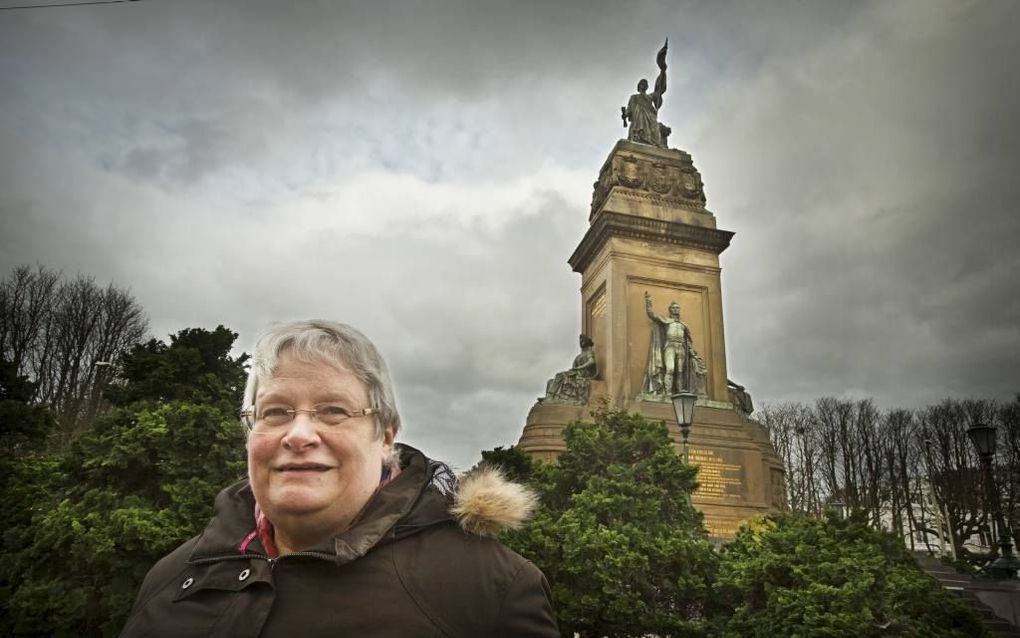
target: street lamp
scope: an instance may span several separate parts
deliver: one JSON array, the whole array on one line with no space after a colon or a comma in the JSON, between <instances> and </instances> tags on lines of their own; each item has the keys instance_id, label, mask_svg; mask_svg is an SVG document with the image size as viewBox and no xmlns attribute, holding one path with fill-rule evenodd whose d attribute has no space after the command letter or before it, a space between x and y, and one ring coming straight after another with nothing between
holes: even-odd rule
<instances>
[{"instance_id":1,"label":"street lamp","mask_svg":"<svg viewBox=\"0 0 1020 638\"><path fill-rule=\"evenodd\" d=\"M688 440L697 398L697 394L686 392L682 392L671 395L675 415L683 437L683 444L684 462L688 464Z\"/></svg>"},{"instance_id":2,"label":"street lamp","mask_svg":"<svg viewBox=\"0 0 1020 638\"><path fill-rule=\"evenodd\" d=\"M96 374L95 385L98 389L97 397L95 403L91 409L93 418L98 415L102 404L105 381L105 377L114 369L114 362L110 361L97 361L94 363L96 370Z\"/></svg>"},{"instance_id":3,"label":"street lamp","mask_svg":"<svg viewBox=\"0 0 1020 638\"><path fill-rule=\"evenodd\" d=\"M1000 505L998 492L995 486L992 467L996 443L996 428L990 425L977 424L969 428L967 432L978 454L982 466L988 506L991 508L997 530L998 544L1000 549L998 557L983 568L984 572L990 577L1000 579L1015 579L1020 564L1013 555L1010 529L1006 524Z\"/></svg>"}]
</instances>

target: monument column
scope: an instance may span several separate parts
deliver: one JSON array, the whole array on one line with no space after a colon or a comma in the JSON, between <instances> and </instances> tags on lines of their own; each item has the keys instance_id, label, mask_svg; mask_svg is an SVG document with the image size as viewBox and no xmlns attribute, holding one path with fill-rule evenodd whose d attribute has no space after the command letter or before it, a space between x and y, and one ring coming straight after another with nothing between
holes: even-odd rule
<instances>
[{"instance_id":1,"label":"monument column","mask_svg":"<svg viewBox=\"0 0 1020 638\"><path fill-rule=\"evenodd\" d=\"M625 124L630 121L628 139L617 142L604 163L594 184L588 230L567 262L581 277L582 353L571 370L558 373L530 411L518 447L540 460L554 460L563 449L562 430L571 420L587 418L600 402L666 423L679 450L681 438L669 398L673 392L690 391L699 395L690 440L690 461L700 467L694 503L704 514L709 531L716 537L732 536L738 524L752 515L785 507L783 469L764 428L751 418L750 395L728 379L719 256L729 245L734 233L717 228L715 215L708 210L701 176L688 153L665 147L669 129L656 120L665 87L665 46L658 55L660 73L651 96L643 79L623 112Z\"/></svg>"},{"instance_id":2,"label":"monument column","mask_svg":"<svg viewBox=\"0 0 1020 638\"><path fill-rule=\"evenodd\" d=\"M614 406L627 408L640 396L652 333L643 298L647 291L658 314L665 314L671 303L679 303L682 320L690 330L694 350L705 369L704 401L729 402L720 277L719 254L727 248L733 233L717 229L714 215L706 209L701 179L689 155L679 150L657 148L624 140L619 141L604 164L594 188L590 228L568 261L574 270L582 275L582 331L592 336Z\"/></svg>"}]
</instances>

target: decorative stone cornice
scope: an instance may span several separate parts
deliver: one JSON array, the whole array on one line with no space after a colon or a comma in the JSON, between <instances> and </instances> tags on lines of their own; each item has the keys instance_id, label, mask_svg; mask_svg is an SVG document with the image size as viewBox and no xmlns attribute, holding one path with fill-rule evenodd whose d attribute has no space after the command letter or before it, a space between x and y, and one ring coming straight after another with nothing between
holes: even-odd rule
<instances>
[{"instance_id":1,"label":"decorative stone cornice","mask_svg":"<svg viewBox=\"0 0 1020 638\"><path fill-rule=\"evenodd\" d=\"M703 203L684 200L669 199L660 197L653 193L638 191L620 186L616 186L607 196L611 194L615 198L617 197L622 199L661 205L665 205L672 209L680 209L711 216L711 214ZM594 214L590 216L589 221L594 217ZM600 206L604 205L606 201L603 201Z\"/></svg>"},{"instance_id":2,"label":"decorative stone cornice","mask_svg":"<svg viewBox=\"0 0 1020 638\"><path fill-rule=\"evenodd\" d=\"M676 222L670 222L602 210L594 219L585 235L568 261L575 272L583 273L603 245L612 237L623 237L688 246L708 250L718 254L725 250L729 245L733 232Z\"/></svg>"},{"instance_id":3,"label":"decorative stone cornice","mask_svg":"<svg viewBox=\"0 0 1020 638\"><path fill-rule=\"evenodd\" d=\"M677 149L662 149L642 144L621 140L615 147L601 169L598 180L594 182L590 218L594 217L605 203L611 191L616 187L623 187L651 200L704 213L706 201L702 180L689 154Z\"/></svg>"}]
</instances>

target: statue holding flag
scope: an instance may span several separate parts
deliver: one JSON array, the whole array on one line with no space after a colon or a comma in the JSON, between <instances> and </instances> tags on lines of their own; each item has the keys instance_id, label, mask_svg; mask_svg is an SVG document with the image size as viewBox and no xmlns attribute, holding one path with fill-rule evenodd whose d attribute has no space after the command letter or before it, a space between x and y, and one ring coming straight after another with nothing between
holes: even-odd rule
<instances>
[{"instance_id":1,"label":"statue holding flag","mask_svg":"<svg viewBox=\"0 0 1020 638\"><path fill-rule=\"evenodd\" d=\"M621 108L621 115L625 126L629 123L628 140L664 148L666 147L666 137L671 129L660 124L657 118L658 112L662 104L662 97L666 90L666 63L665 59L668 46L668 39L657 55L656 61L660 71L655 83L654 92L647 94L648 81L642 77L637 86L638 93L631 96L627 106Z\"/></svg>"}]
</instances>

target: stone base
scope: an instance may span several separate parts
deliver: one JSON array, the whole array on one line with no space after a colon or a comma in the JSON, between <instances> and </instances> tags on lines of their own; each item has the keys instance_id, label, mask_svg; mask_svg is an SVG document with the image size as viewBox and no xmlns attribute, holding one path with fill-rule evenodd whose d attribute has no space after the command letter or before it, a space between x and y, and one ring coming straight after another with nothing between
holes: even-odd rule
<instances>
[{"instance_id":1,"label":"stone base","mask_svg":"<svg viewBox=\"0 0 1020 638\"><path fill-rule=\"evenodd\" d=\"M699 401L688 442L689 463L699 466L699 487L693 495L693 505L705 515L705 524L713 538L723 540L734 536L740 524L756 514L780 510L786 508L782 465L772 448L765 428L760 424L736 412L728 403ZM530 411L518 447L539 461L554 461L566 449L561 434L568 422L579 419L590 420L595 405L575 406L537 402ZM635 401L623 409L639 413L646 418L666 422L678 454L683 454L683 440L670 403L643 401Z\"/></svg>"},{"instance_id":2,"label":"stone base","mask_svg":"<svg viewBox=\"0 0 1020 638\"><path fill-rule=\"evenodd\" d=\"M552 403L544 401L537 401L529 412L524 430L517 446L537 461L554 462L566 449L562 434L563 430L568 423L580 419L590 419L592 408L585 406Z\"/></svg>"}]
</instances>

